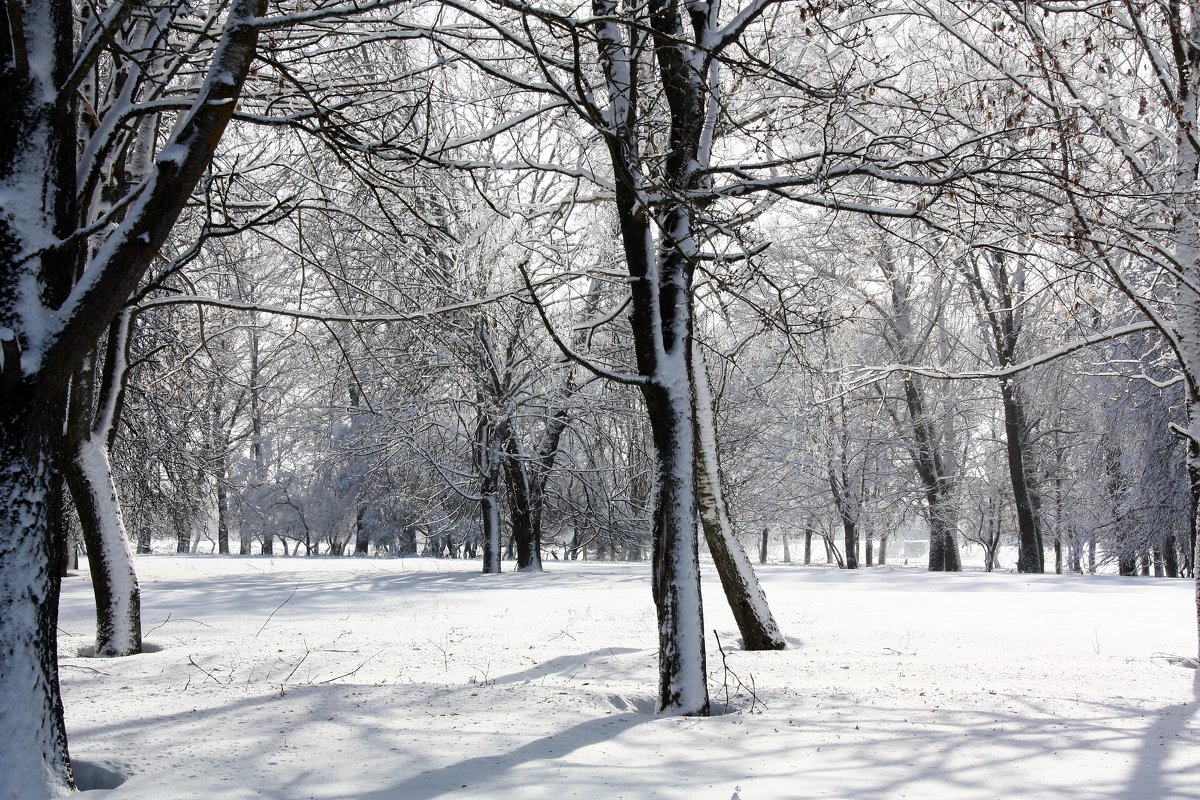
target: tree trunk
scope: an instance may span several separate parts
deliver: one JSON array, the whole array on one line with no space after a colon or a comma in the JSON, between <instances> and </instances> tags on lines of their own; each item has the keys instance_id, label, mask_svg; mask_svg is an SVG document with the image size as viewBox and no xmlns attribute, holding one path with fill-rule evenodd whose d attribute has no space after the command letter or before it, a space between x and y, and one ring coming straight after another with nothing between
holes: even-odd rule
<instances>
[{"instance_id":1,"label":"tree trunk","mask_svg":"<svg viewBox=\"0 0 1200 800\"><path fill-rule=\"evenodd\" d=\"M928 570L933 571L960 571L961 564L953 522L954 515L949 496L951 478L948 474L931 425L925 412L923 395L912 377L905 377L903 381L906 403L912 425L915 443L913 455L915 466L925 494L930 534Z\"/></svg>"},{"instance_id":2,"label":"tree trunk","mask_svg":"<svg viewBox=\"0 0 1200 800\"><path fill-rule=\"evenodd\" d=\"M1025 457L1025 429L1024 412L1011 381L1003 380L1001 384L1003 414L1010 480L1013 489L1018 525L1018 550L1017 571L1023 573L1044 573L1044 556L1034 502L1026 474Z\"/></svg>"},{"instance_id":3,"label":"tree trunk","mask_svg":"<svg viewBox=\"0 0 1200 800\"><path fill-rule=\"evenodd\" d=\"M688 380L646 383L643 388L655 448L658 491L654 515L652 568L653 594L659 625L659 668L658 709L667 713L707 716L709 709L697 540L692 398ZM686 377L688 369L686 350L678 349L674 355L674 374Z\"/></svg>"},{"instance_id":4,"label":"tree trunk","mask_svg":"<svg viewBox=\"0 0 1200 800\"><path fill-rule=\"evenodd\" d=\"M865 554L865 564L869 567L873 565L873 539L869 532L864 538Z\"/></svg>"},{"instance_id":5,"label":"tree trunk","mask_svg":"<svg viewBox=\"0 0 1200 800\"><path fill-rule=\"evenodd\" d=\"M498 492L498 477L494 471L482 475L480 509L482 530L483 572L489 574L501 572L501 525Z\"/></svg>"},{"instance_id":6,"label":"tree trunk","mask_svg":"<svg viewBox=\"0 0 1200 800\"><path fill-rule=\"evenodd\" d=\"M694 429L695 500L707 544L720 578L725 595L741 634L744 648L748 650L774 650L786 648L786 644L770 609L765 595L742 545L738 540L724 495L713 401L704 356L698 344L693 341L691 351L691 369ZM766 563L769 529L764 528L761 536L760 563Z\"/></svg>"},{"instance_id":7,"label":"tree trunk","mask_svg":"<svg viewBox=\"0 0 1200 800\"><path fill-rule=\"evenodd\" d=\"M88 558L96 604L96 655L104 657L133 655L142 652L140 593L110 467L105 443L90 437L77 443L74 458L62 458L61 466L79 518Z\"/></svg>"},{"instance_id":8,"label":"tree trunk","mask_svg":"<svg viewBox=\"0 0 1200 800\"><path fill-rule=\"evenodd\" d=\"M501 456L509 506L513 541L516 550L517 570L539 572L543 570L541 561L540 498L534 497L535 489L527 467L520 459L515 440L510 435L506 443L506 452Z\"/></svg>"},{"instance_id":9,"label":"tree trunk","mask_svg":"<svg viewBox=\"0 0 1200 800\"><path fill-rule=\"evenodd\" d=\"M716 80L717 60L698 71L707 42L692 42L690 36L707 37L716 25L716 8L689 7L686 21L679 3L662 3L648 15L659 84L666 95L671 131L663 154L644 164L641 150L644 125L640 120L636 72L631 66L628 36L643 37L615 21L626 12L615 0L593 0L594 34L608 98L603 136L613 174L614 202L629 279L630 321L637 372L634 382L642 392L652 433L656 470L653 536L652 575L659 636L659 710L668 714L707 715L709 711L703 617L698 564L694 387L691 365L693 277L699 246L692 216L696 209L683 198L685 192L698 187L709 159L705 135L710 101L714 120L717 98L708 85ZM661 179L667 200L650 202L646 187Z\"/></svg>"},{"instance_id":10,"label":"tree trunk","mask_svg":"<svg viewBox=\"0 0 1200 800\"><path fill-rule=\"evenodd\" d=\"M218 535L218 554L229 554L230 550L229 535L229 505L227 481L228 473L228 440L229 434L225 432L222 441L222 450L218 458L219 469L216 478L216 495Z\"/></svg>"},{"instance_id":11,"label":"tree trunk","mask_svg":"<svg viewBox=\"0 0 1200 800\"><path fill-rule=\"evenodd\" d=\"M811 565L812 549L812 542L813 532L810 528L805 530L804 559L804 565Z\"/></svg>"},{"instance_id":12,"label":"tree trunk","mask_svg":"<svg viewBox=\"0 0 1200 800\"><path fill-rule=\"evenodd\" d=\"M172 520L176 538L176 554L185 554L190 552L191 537L190 532L179 518Z\"/></svg>"},{"instance_id":13,"label":"tree trunk","mask_svg":"<svg viewBox=\"0 0 1200 800\"><path fill-rule=\"evenodd\" d=\"M367 555L369 552L370 538L367 530L364 524L364 519L366 511L366 506L360 506L356 516L356 528L355 551L355 555Z\"/></svg>"},{"instance_id":14,"label":"tree trunk","mask_svg":"<svg viewBox=\"0 0 1200 800\"><path fill-rule=\"evenodd\" d=\"M887 545L889 536L885 535L880 537L878 563L881 566L886 565L887 553Z\"/></svg>"},{"instance_id":15,"label":"tree trunk","mask_svg":"<svg viewBox=\"0 0 1200 800\"><path fill-rule=\"evenodd\" d=\"M783 560L785 564L791 564L791 558L789 544L789 534L785 531L782 537L783 547Z\"/></svg>"},{"instance_id":16,"label":"tree trunk","mask_svg":"<svg viewBox=\"0 0 1200 800\"><path fill-rule=\"evenodd\" d=\"M229 554L228 496L223 477L218 481L216 490L218 537L218 554Z\"/></svg>"},{"instance_id":17,"label":"tree trunk","mask_svg":"<svg viewBox=\"0 0 1200 800\"><path fill-rule=\"evenodd\" d=\"M57 649L57 620L60 579L57 574L58 544L52 515L60 513L51 485L50 443L47 435L28 430L25 420L9 418L0 422L0 462L7 466L0 473L0 594L0 698L4 699L0 706L0 799L15 800L66 795L73 787L58 678Z\"/></svg>"},{"instance_id":18,"label":"tree trunk","mask_svg":"<svg viewBox=\"0 0 1200 800\"><path fill-rule=\"evenodd\" d=\"M760 564L766 564L768 556L769 534L769 528L764 528L761 535L759 550L759 558Z\"/></svg>"},{"instance_id":19,"label":"tree trunk","mask_svg":"<svg viewBox=\"0 0 1200 800\"><path fill-rule=\"evenodd\" d=\"M843 515L842 520L844 539L844 568L849 569L858 569L858 542L857 527L855 522Z\"/></svg>"}]
</instances>

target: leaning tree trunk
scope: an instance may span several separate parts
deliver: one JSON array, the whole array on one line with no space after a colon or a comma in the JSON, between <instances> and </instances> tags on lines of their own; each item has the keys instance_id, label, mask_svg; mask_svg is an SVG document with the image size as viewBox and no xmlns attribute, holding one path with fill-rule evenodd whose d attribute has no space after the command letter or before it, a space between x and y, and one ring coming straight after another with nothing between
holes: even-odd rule
<instances>
[{"instance_id":1,"label":"leaning tree trunk","mask_svg":"<svg viewBox=\"0 0 1200 800\"><path fill-rule=\"evenodd\" d=\"M719 450L712 410L713 406L703 354L696 343L692 344L692 378L695 401L695 469L696 501L705 537L729 604L747 650L777 650L786 648L786 642L771 612L764 593L744 549L737 539L724 496L719 461ZM764 528L762 554L765 558L767 532Z\"/></svg>"},{"instance_id":2,"label":"leaning tree trunk","mask_svg":"<svg viewBox=\"0 0 1200 800\"><path fill-rule=\"evenodd\" d=\"M123 403L129 315L123 312L111 325L101 373L97 382L97 352L76 372L71 385L67 426L60 466L77 513L89 563L96 606L96 656L131 656L142 651L140 593L109 457Z\"/></svg>"},{"instance_id":3,"label":"leaning tree trunk","mask_svg":"<svg viewBox=\"0 0 1200 800\"><path fill-rule=\"evenodd\" d=\"M92 436L77 443L74 458L62 458L62 471L78 514L86 547L96 605L96 656L132 656L142 651L140 592L109 462L106 445Z\"/></svg>"}]
</instances>

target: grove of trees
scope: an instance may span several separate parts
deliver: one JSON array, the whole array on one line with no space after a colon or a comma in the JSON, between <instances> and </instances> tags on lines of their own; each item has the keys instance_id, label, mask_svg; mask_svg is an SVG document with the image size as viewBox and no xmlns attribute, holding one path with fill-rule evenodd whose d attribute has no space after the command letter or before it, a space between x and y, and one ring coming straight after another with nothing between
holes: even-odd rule
<instances>
[{"instance_id":1,"label":"grove of trees","mask_svg":"<svg viewBox=\"0 0 1200 800\"><path fill-rule=\"evenodd\" d=\"M21 1L0 15L0 634L0 800L74 789L57 674L57 600L65 564L82 545L96 590L98 656L141 652L140 594L131 551L347 556L423 555L479 559L482 571L539 570L548 559L649 560L659 627L659 711L709 713L699 570L711 558L748 650L786 646L747 554L856 568L907 560L944 572L964 567L1195 578L1200 453L1200 3L1189 0L738 0L548 2L452 0Z\"/></svg>"}]
</instances>

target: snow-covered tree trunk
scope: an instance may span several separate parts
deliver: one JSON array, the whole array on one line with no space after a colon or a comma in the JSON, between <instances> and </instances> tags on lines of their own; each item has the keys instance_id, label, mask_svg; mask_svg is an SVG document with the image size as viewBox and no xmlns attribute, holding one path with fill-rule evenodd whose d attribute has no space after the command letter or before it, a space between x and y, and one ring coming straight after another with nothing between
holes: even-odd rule
<instances>
[{"instance_id":1,"label":"snow-covered tree trunk","mask_svg":"<svg viewBox=\"0 0 1200 800\"><path fill-rule=\"evenodd\" d=\"M638 375L636 381L646 405L656 457L656 493L653 518L652 580L659 628L659 711L672 714L705 715L709 712L703 618L699 575L695 485L694 398L691 378L692 288L697 248L691 206L677 199L651 204L646 191L648 172L640 157L642 128L637 100L640 85L638 57L648 35L642 25L621 25L616 20L635 11L612 0L592 0L597 43L608 96L604 134L615 178L615 200L631 293L630 317ZM685 27L680 4L671 0L651 0L648 9L660 85L670 110L670 142L664 164L666 191L681 194L694 186L708 160L704 132L716 105L715 82L698 67L704 58L688 41L694 33ZM697 6L701 31L714 22ZM711 78L715 79L716 60L712 60Z\"/></svg>"},{"instance_id":2,"label":"snow-covered tree trunk","mask_svg":"<svg viewBox=\"0 0 1200 800\"><path fill-rule=\"evenodd\" d=\"M688 367L685 352L681 346L666 356L657 380L643 388L656 452L656 498L653 533L652 580L659 627L659 710L668 713L699 715L708 714L703 618L698 561L692 405L691 391L686 378Z\"/></svg>"},{"instance_id":3,"label":"snow-covered tree trunk","mask_svg":"<svg viewBox=\"0 0 1200 800\"><path fill-rule=\"evenodd\" d=\"M96 656L132 656L142 651L140 592L128 544L128 538L109 459L109 450L115 438L115 426L121 412L126 369L126 348L130 314L125 311L111 324L100 376L96 374L98 354L94 354L74 376L70 393L68 421L60 467L76 509L87 553L96 605Z\"/></svg>"},{"instance_id":4,"label":"snow-covered tree trunk","mask_svg":"<svg viewBox=\"0 0 1200 800\"><path fill-rule=\"evenodd\" d=\"M80 236L77 230L75 89L68 80L75 65L74 4L62 0L31 0L9 4L0 17L0 195L0 428L0 699L0 800L26 800L66 794L73 788L58 684L56 647L58 586L54 514L60 512L49 479L64 451L60 437L66 414L66 388L159 251L205 169L232 113L256 49L258 28L249 19L266 12L263 0L233 0L217 42L207 76L188 108L179 111L177 126L117 224L93 234L104 237L80 276Z\"/></svg>"},{"instance_id":5,"label":"snow-covered tree trunk","mask_svg":"<svg viewBox=\"0 0 1200 800\"><path fill-rule=\"evenodd\" d=\"M73 788L58 677L57 652L57 622L59 583L54 527L49 518L53 508L50 483L49 434L30 425L46 425L48 421L33 422L12 414L11 405L0 423L0 699L0 800L20 800L64 796Z\"/></svg>"},{"instance_id":6,"label":"snow-covered tree trunk","mask_svg":"<svg viewBox=\"0 0 1200 800\"><path fill-rule=\"evenodd\" d=\"M63 458L61 467L79 517L88 556L96 605L96 656L125 656L140 653L142 649L140 591L128 545L128 540L111 471L105 437L92 435L78 441L72 459Z\"/></svg>"},{"instance_id":7,"label":"snow-covered tree trunk","mask_svg":"<svg viewBox=\"0 0 1200 800\"><path fill-rule=\"evenodd\" d=\"M695 400L696 498L703 531L727 599L747 650L768 650L785 649L786 643L772 614L763 591L745 551L737 538L724 496L712 399L703 352L697 342L692 343L692 381Z\"/></svg>"}]
</instances>

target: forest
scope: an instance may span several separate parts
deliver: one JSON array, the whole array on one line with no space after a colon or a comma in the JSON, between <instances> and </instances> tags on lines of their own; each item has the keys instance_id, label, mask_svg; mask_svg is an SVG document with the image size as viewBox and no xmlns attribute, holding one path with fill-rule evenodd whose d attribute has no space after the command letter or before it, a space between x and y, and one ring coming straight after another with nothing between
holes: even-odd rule
<instances>
[{"instance_id":1,"label":"forest","mask_svg":"<svg viewBox=\"0 0 1200 800\"><path fill-rule=\"evenodd\" d=\"M141 565L161 554L438 560L523 581L568 565L647 562L656 646L653 711L682 718L716 714L700 587L711 567L746 652L793 648L754 571L757 564L927 570L1192 579L1200 614L1196 561L1200 444L1200 2L1180 0L599 0L580 4L550 0L21 0L0 11L0 712L0 800L61 796L75 790L60 683L59 594L83 561L95 596L94 656L118 658L143 653Z\"/></svg>"}]
</instances>

